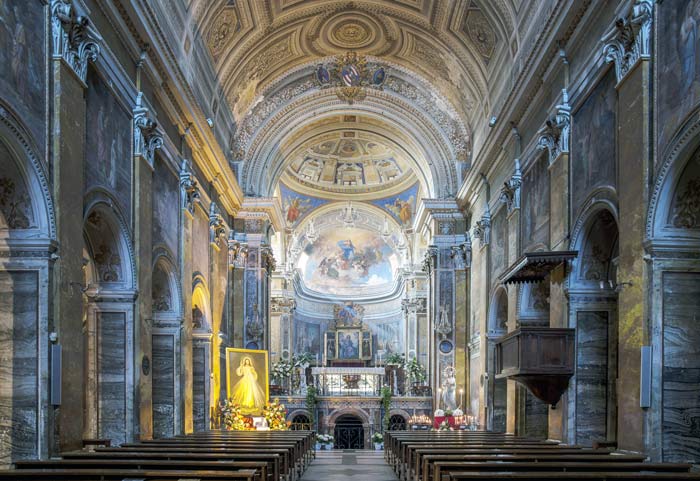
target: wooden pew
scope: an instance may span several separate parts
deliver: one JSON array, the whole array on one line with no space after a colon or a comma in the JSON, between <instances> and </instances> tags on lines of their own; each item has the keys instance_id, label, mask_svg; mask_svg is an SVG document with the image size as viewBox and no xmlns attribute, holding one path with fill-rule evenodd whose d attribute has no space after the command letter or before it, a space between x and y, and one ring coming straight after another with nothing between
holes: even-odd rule
<instances>
[{"instance_id":1,"label":"wooden pew","mask_svg":"<svg viewBox=\"0 0 700 481\"><path fill-rule=\"evenodd\" d=\"M193 479L211 481L254 481L256 474L254 470L222 471L157 471L109 469L59 469L37 470L18 470L0 471L0 480L52 481L122 481L126 479L142 479L150 481L179 481L183 479Z\"/></svg>"},{"instance_id":2,"label":"wooden pew","mask_svg":"<svg viewBox=\"0 0 700 481\"><path fill-rule=\"evenodd\" d=\"M534 471L527 472L449 472L449 481L487 480L496 481L529 480L533 481L540 480L594 480L598 481L641 480L696 480L700 479L700 473L674 473L636 472L548 472Z\"/></svg>"},{"instance_id":3,"label":"wooden pew","mask_svg":"<svg viewBox=\"0 0 700 481\"><path fill-rule=\"evenodd\" d=\"M42 461L19 461L15 463L16 469L45 470L60 469L65 470L78 469L133 470L156 471L222 471L229 470L233 471L250 470L256 473L255 481L268 481L267 463L261 462L178 460L164 460L134 459L112 459L106 460L84 459L66 459Z\"/></svg>"}]
</instances>

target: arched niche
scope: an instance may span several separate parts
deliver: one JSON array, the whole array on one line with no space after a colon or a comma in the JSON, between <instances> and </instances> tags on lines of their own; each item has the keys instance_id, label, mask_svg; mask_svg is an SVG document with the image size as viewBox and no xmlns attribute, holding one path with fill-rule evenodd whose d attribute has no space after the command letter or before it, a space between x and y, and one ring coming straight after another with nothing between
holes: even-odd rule
<instances>
[{"instance_id":1,"label":"arched niche","mask_svg":"<svg viewBox=\"0 0 700 481\"><path fill-rule=\"evenodd\" d=\"M657 428L650 431L651 458L659 461L700 463L700 450L697 443L697 423L693 422L700 410L700 396L693 378L687 374L700 369L700 354L697 348L700 342L697 314L700 310L700 219L700 108L688 115L688 120L678 131L668 149L662 153L663 157L650 199L646 230L647 240L645 244L648 276L652 282L649 288L651 302L649 312L652 356L650 418Z\"/></svg>"},{"instance_id":2,"label":"arched niche","mask_svg":"<svg viewBox=\"0 0 700 481\"><path fill-rule=\"evenodd\" d=\"M549 282L546 278L544 281L524 284L519 287L518 314L517 318L520 325L541 326L549 326L549 305L550 287Z\"/></svg>"},{"instance_id":3,"label":"arched niche","mask_svg":"<svg viewBox=\"0 0 700 481\"><path fill-rule=\"evenodd\" d=\"M93 202L88 205L84 219L84 237L87 251L90 257L92 270L91 277L94 282L93 288L98 288L101 294L115 293L120 295L129 290L133 292L135 285L135 264L133 258L132 244L124 218L115 208L115 203L106 193L95 192L87 198L93 198Z\"/></svg>"},{"instance_id":4,"label":"arched niche","mask_svg":"<svg viewBox=\"0 0 700 481\"><path fill-rule=\"evenodd\" d=\"M506 432L507 387L507 379L496 379L495 364L496 359L495 346L498 339L507 333L508 311L508 296L507 289L503 286L498 286L493 293L489 309L487 344L488 361L487 370L489 374L488 389L488 397L485 401L487 406L487 427L491 430L498 432Z\"/></svg>"},{"instance_id":5,"label":"arched niche","mask_svg":"<svg viewBox=\"0 0 700 481\"><path fill-rule=\"evenodd\" d=\"M5 238L11 246L23 238L22 244L30 243L36 245L39 239L44 239L44 244L50 239L55 239L55 226L53 205L43 165L36 155L28 134L20 122L0 103L0 241Z\"/></svg>"},{"instance_id":6,"label":"arched niche","mask_svg":"<svg viewBox=\"0 0 700 481\"><path fill-rule=\"evenodd\" d=\"M160 247L155 249L152 278L152 293L153 325L151 334L152 356L152 378L153 434L155 438L171 437L180 431L180 406L176 400L181 398L180 379L180 365L182 306L178 278L173 258L167 249Z\"/></svg>"},{"instance_id":7,"label":"arched niche","mask_svg":"<svg viewBox=\"0 0 700 481\"><path fill-rule=\"evenodd\" d=\"M502 335L507 332L508 311L508 296L506 288L503 286L498 286L492 296L489 311L488 334L496 336Z\"/></svg>"},{"instance_id":8,"label":"arched niche","mask_svg":"<svg viewBox=\"0 0 700 481\"><path fill-rule=\"evenodd\" d=\"M210 297L207 287L203 277L199 276L195 277L192 294L192 326L194 331L210 332L211 328L211 320Z\"/></svg>"},{"instance_id":9,"label":"arched niche","mask_svg":"<svg viewBox=\"0 0 700 481\"><path fill-rule=\"evenodd\" d=\"M0 464L25 459L47 458L50 438L46 434L52 423L53 410L49 404L49 314L52 310L50 301L56 290L51 281L52 254L56 248L52 201L42 163L36 154L39 150L28 131L7 106L0 101L0 251L10 252L0 258L0 343L3 353L2 369L0 373L0 385L11 387L0 392L0 417L3 421L3 441L0 445Z\"/></svg>"},{"instance_id":10,"label":"arched niche","mask_svg":"<svg viewBox=\"0 0 700 481\"><path fill-rule=\"evenodd\" d=\"M152 276L152 302L154 317L158 319L163 319L181 317L182 313L181 295L177 272L172 256L166 249L159 249L154 252L154 264Z\"/></svg>"},{"instance_id":11,"label":"arched niche","mask_svg":"<svg viewBox=\"0 0 700 481\"><path fill-rule=\"evenodd\" d=\"M192 392L193 426L195 431L202 431L209 428L210 420L211 379L212 367L212 342L210 296L205 279L201 274L196 273L194 276L191 305L192 313L192 334L193 338L192 347Z\"/></svg>"},{"instance_id":12,"label":"arched niche","mask_svg":"<svg viewBox=\"0 0 700 481\"><path fill-rule=\"evenodd\" d=\"M618 290L616 270L617 265L619 232L616 211L613 203L601 198L587 206L576 223L572 240L572 249L580 253L572 263L572 270L568 280L569 314L569 326L576 329L576 372L569 384L568 397L570 423L568 437L573 442L589 446L598 441L615 441L617 428L617 405L614 388L617 376L617 320L618 316L617 295Z\"/></svg>"},{"instance_id":13,"label":"arched niche","mask_svg":"<svg viewBox=\"0 0 700 481\"><path fill-rule=\"evenodd\" d=\"M134 378L136 361L134 357L134 301L136 297L135 282L135 267L131 242L124 218L115 207L116 203L105 192L93 191L86 196L87 202L83 223L85 279L90 282L87 286L84 299L86 303L86 371L85 397L86 403L84 429L84 436L94 438L107 438L118 444L132 440L134 435L133 411L131 404L134 398ZM115 359L123 360L115 363Z\"/></svg>"}]
</instances>

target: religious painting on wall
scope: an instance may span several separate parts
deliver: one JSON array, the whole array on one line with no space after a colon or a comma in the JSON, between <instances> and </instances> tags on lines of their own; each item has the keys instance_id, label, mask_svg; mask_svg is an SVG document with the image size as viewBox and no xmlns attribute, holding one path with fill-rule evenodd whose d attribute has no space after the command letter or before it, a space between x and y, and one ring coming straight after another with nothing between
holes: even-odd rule
<instances>
[{"instance_id":1,"label":"religious painting on wall","mask_svg":"<svg viewBox=\"0 0 700 481\"><path fill-rule=\"evenodd\" d=\"M541 247L548 248L549 240L550 196L550 188L549 163L547 153L542 153L529 170L523 175L522 198L521 243L523 252L529 252Z\"/></svg>"},{"instance_id":2,"label":"religious painting on wall","mask_svg":"<svg viewBox=\"0 0 700 481\"><path fill-rule=\"evenodd\" d=\"M573 219L576 219L581 210L586 199L594 189L603 186L615 187L616 171L616 138L615 119L616 103L615 76L614 69L610 69L584 102L582 106L574 115L572 134L571 182Z\"/></svg>"},{"instance_id":3,"label":"religious painting on wall","mask_svg":"<svg viewBox=\"0 0 700 481\"><path fill-rule=\"evenodd\" d=\"M418 193L418 185L417 183L408 189L395 196L371 201L371 203L385 210L403 226L409 226L412 224L415 211L416 201Z\"/></svg>"},{"instance_id":4,"label":"religious painting on wall","mask_svg":"<svg viewBox=\"0 0 700 481\"><path fill-rule=\"evenodd\" d=\"M492 265L492 269L494 276L493 282L497 282L497 276L503 271L506 266L507 225L506 212L506 208L501 208L493 218L492 223L490 248L491 246Z\"/></svg>"},{"instance_id":5,"label":"religious painting on wall","mask_svg":"<svg viewBox=\"0 0 700 481\"><path fill-rule=\"evenodd\" d=\"M325 353L327 360L335 360L337 357L337 352L336 345L337 341L336 337L336 333L331 331L324 333L324 337Z\"/></svg>"},{"instance_id":6,"label":"religious painting on wall","mask_svg":"<svg viewBox=\"0 0 700 481\"><path fill-rule=\"evenodd\" d=\"M292 227L296 225L308 214L313 210L327 203L326 200L298 193L288 188L284 184L280 183L280 191L282 204L286 221L288 227Z\"/></svg>"},{"instance_id":7,"label":"religious painting on wall","mask_svg":"<svg viewBox=\"0 0 700 481\"><path fill-rule=\"evenodd\" d=\"M294 352L298 354L308 353L312 355L321 353L320 338L320 326L321 325L303 321L295 320L294 325Z\"/></svg>"},{"instance_id":8,"label":"religious painting on wall","mask_svg":"<svg viewBox=\"0 0 700 481\"><path fill-rule=\"evenodd\" d=\"M268 352L264 350L253 350L233 348L226 348L227 394L230 401L240 406L242 413L246 415L261 414L269 399L269 381Z\"/></svg>"},{"instance_id":9,"label":"religious painting on wall","mask_svg":"<svg viewBox=\"0 0 700 481\"><path fill-rule=\"evenodd\" d=\"M3 67L0 71L0 97L9 101L25 121L35 138L37 145L43 145L45 135L44 106L46 68L45 41L46 12L45 3L40 0L23 0L19 1L0 1L0 46L0 63Z\"/></svg>"},{"instance_id":10,"label":"religious painting on wall","mask_svg":"<svg viewBox=\"0 0 700 481\"><path fill-rule=\"evenodd\" d=\"M86 119L88 127L86 135L85 166L85 182L86 192L96 187L102 188L114 194L125 216L130 214L132 165L131 144L131 117L117 100L109 87L94 70L90 70L87 79Z\"/></svg>"},{"instance_id":11,"label":"religious painting on wall","mask_svg":"<svg viewBox=\"0 0 700 481\"><path fill-rule=\"evenodd\" d=\"M656 54L658 79L657 84L665 86L657 90L658 100L658 127L659 155L654 157L661 160L665 148L679 126L697 103L700 93L700 33L698 29L700 24L700 3L696 0L675 0L667 2L661 2L656 5L658 13L657 27L658 49Z\"/></svg>"},{"instance_id":12,"label":"religious painting on wall","mask_svg":"<svg viewBox=\"0 0 700 481\"><path fill-rule=\"evenodd\" d=\"M337 333L338 345L338 359L345 360L360 359L360 331L342 331Z\"/></svg>"},{"instance_id":13,"label":"religious painting on wall","mask_svg":"<svg viewBox=\"0 0 700 481\"><path fill-rule=\"evenodd\" d=\"M336 295L366 295L388 290L393 285L394 273L399 265L399 255L375 232L359 228L348 228L329 231L324 231L313 244L308 244L302 253L298 262L304 284L309 288L317 292Z\"/></svg>"},{"instance_id":14,"label":"religious painting on wall","mask_svg":"<svg viewBox=\"0 0 700 481\"><path fill-rule=\"evenodd\" d=\"M165 244L172 254L178 251L179 214L180 210L180 190L178 177L168 167L158 154L155 158L153 181L153 225L152 229L153 245Z\"/></svg>"}]
</instances>

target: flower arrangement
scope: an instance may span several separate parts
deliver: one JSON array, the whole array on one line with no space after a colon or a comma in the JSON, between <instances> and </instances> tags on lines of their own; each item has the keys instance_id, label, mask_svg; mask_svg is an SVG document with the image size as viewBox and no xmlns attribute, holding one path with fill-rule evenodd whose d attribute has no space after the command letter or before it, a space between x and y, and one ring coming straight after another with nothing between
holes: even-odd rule
<instances>
[{"instance_id":1,"label":"flower arrangement","mask_svg":"<svg viewBox=\"0 0 700 481\"><path fill-rule=\"evenodd\" d=\"M373 434L371 438L371 441L376 444L381 443L383 443L383 434L378 432L377 432Z\"/></svg>"},{"instance_id":2,"label":"flower arrangement","mask_svg":"<svg viewBox=\"0 0 700 481\"><path fill-rule=\"evenodd\" d=\"M441 409L437 409L434 413L434 416L437 417L444 417L446 412Z\"/></svg>"},{"instance_id":3,"label":"flower arrangement","mask_svg":"<svg viewBox=\"0 0 700 481\"><path fill-rule=\"evenodd\" d=\"M444 415L448 417L453 416L453 412L450 408L444 410Z\"/></svg>"},{"instance_id":4,"label":"flower arrangement","mask_svg":"<svg viewBox=\"0 0 700 481\"><path fill-rule=\"evenodd\" d=\"M282 383L290 377L294 368L293 364L286 360L282 359L277 362L273 363L272 368L270 374L273 380L275 380L278 384Z\"/></svg>"},{"instance_id":5,"label":"flower arrangement","mask_svg":"<svg viewBox=\"0 0 700 481\"><path fill-rule=\"evenodd\" d=\"M426 369L418 362L417 358L413 357L406 364L405 368L407 372L408 376L412 381L412 382L421 384L425 382L427 378Z\"/></svg>"},{"instance_id":6,"label":"flower arrangement","mask_svg":"<svg viewBox=\"0 0 700 481\"><path fill-rule=\"evenodd\" d=\"M406 361L405 358L403 354L395 353L393 353L386 357L385 363L389 365L393 364L398 366L402 368L406 365Z\"/></svg>"},{"instance_id":7,"label":"flower arrangement","mask_svg":"<svg viewBox=\"0 0 700 481\"><path fill-rule=\"evenodd\" d=\"M250 420L243 415L241 411L241 407L237 404L230 400L225 399L218 404L217 413L221 422L222 427L228 430L247 430L251 428Z\"/></svg>"},{"instance_id":8,"label":"flower arrangement","mask_svg":"<svg viewBox=\"0 0 700 481\"><path fill-rule=\"evenodd\" d=\"M301 354L296 354L292 357L292 361L293 367L299 367L308 366L314 358L310 353L306 352Z\"/></svg>"},{"instance_id":9,"label":"flower arrangement","mask_svg":"<svg viewBox=\"0 0 700 481\"><path fill-rule=\"evenodd\" d=\"M453 428L452 428L447 420L445 420L439 425L438 430L441 431L453 431Z\"/></svg>"},{"instance_id":10,"label":"flower arrangement","mask_svg":"<svg viewBox=\"0 0 700 481\"><path fill-rule=\"evenodd\" d=\"M333 443L334 439L333 435L327 434L318 434L317 437L317 441L321 444L328 445Z\"/></svg>"},{"instance_id":11,"label":"flower arrangement","mask_svg":"<svg viewBox=\"0 0 700 481\"><path fill-rule=\"evenodd\" d=\"M273 402L266 405L263 411L263 415L268 423L270 430L288 430L288 424L286 420L286 409L284 405L280 404L279 400L275 399Z\"/></svg>"},{"instance_id":12,"label":"flower arrangement","mask_svg":"<svg viewBox=\"0 0 700 481\"><path fill-rule=\"evenodd\" d=\"M452 414L456 417L460 417L464 415L464 412L460 409L458 408L454 410Z\"/></svg>"}]
</instances>

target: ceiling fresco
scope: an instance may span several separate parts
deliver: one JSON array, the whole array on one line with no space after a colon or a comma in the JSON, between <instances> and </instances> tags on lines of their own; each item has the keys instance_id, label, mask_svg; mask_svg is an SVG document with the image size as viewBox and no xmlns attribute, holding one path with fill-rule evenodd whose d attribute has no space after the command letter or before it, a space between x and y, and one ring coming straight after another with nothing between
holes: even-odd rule
<instances>
[{"instance_id":1,"label":"ceiling fresco","mask_svg":"<svg viewBox=\"0 0 700 481\"><path fill-rule=\"evenodd\" d=\"M345 296L367 296L390 290L393 286L395 272L399 265L399 257L394 248L376 232L363 228L340 228L323 231L315 242L307 244L299 258L297 264L302 280L307 288L318 293Z\"/></svg>"},{"instance_id":2,"label":"ceiling fresco","mask_svg":"<svg viewBox=\"0 0 700 481\"><path fill-rule=\"evenodd\" d=\"M271 86L306 65L351 51L389 63L419 76L427 77L467 125L484 112L477 108L490 98L489 78L494 60L513 55L519 43L516 17L522 9L521 0L239 0L193 0L189 6L189 12L200 34L205 40L224 90L223 94L239 124Z\"/></svg>"},{"instance_id":3,"label":"ceiling fresco","mask_svg":"<svg viewBox=\"0 0 700 481\"><path fill-rule=\"evenodd\" d=\"M369 193L391 188L416 178L401 153L397 153L385 143L372 139L362 138L360 133L348 130L323 136L323 140L313 144L298 154L292 159L283 176L287 182L307 191L310 189L338 193Z\"/></svg>"}]
</instances>

